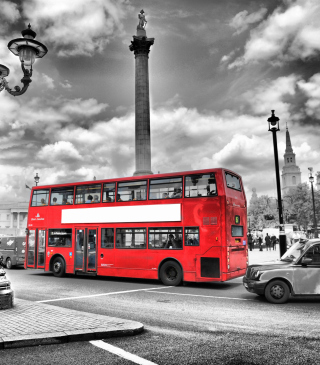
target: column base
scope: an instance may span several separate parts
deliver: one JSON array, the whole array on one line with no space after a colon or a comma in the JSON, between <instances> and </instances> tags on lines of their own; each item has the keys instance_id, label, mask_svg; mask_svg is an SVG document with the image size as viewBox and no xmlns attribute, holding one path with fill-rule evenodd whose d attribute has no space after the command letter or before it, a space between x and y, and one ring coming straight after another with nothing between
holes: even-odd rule
<instances>
[{"instance_id":1,"label":"column base","mask_svg":"<svg viewBox=\"0 0 320 365\"><path fill-rule=\"evenodd\" d=\"M148 175L152 175L153 173L152 171L148 170L138 170L134 172L133 175L134 176L139 176Z\"/></svg>"}]
</instances>

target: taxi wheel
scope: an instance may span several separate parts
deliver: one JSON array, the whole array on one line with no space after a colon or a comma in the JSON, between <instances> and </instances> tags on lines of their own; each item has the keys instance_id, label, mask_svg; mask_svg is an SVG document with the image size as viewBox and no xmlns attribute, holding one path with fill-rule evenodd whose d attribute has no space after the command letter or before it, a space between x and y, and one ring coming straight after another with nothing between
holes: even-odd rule
<instances>
[{"instance_id":1,"label":"taxi wheel","mask_svg":"<svg viewBox=\"0 0 320 365\"><path fill-rule=\"evenodd\" d=\"M281 304L286 303L289 298L290 295L290 291L289 287L284 281L280 280L274 280L269 283L266 287L265 292L265 296L268 301L275 304Z\"/></svg>"},{"instance_id":2,"label":"taxi wheel","mask_svg":"<svg viewBox=\"0 0 320 365\"><path fill-rule=\"evenodd\" d=\"M60 257L58 257L54 260L53 265L53 275L56 277L63 277L65 274L65 265L64 260Z\"/></svg>"},{"instance_id":3,"label":"taxi wheel","mask_svg":"<svg viewBox=\"0 0 320 365\"><path fill-rule=\"evenodd\" d=\"M177 262L173 261L167 261L161 266L160 271L160 278L162 282L164 285L173 286L178 286L182 281L182 270L180 266Z\"/></svg>"}]
</instances>

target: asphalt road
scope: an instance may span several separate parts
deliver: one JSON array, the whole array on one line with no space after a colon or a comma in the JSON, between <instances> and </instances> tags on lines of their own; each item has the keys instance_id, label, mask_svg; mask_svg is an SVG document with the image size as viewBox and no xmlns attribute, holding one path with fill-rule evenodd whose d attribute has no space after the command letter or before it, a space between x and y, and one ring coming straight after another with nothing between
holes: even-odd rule
<instances>
[{"instance_id":1,"label":"asphalt road","mask_svg":"<svg viewBox=\"0 0 320 365\"><path fill-rule=\"evenodd\" d=\"M316 363L318 359L318 343L320 336L320 324L317 319L320 314L320 299L291 299L286 305L272 305L263 298L247 293L243 287L241 278L224 283L211 283L203 284L187 283L178 287L166 287L157 281L109 278L70 276L58 278L39 270L15 270L7 271L17 298L35 301L45 301L49 304L82 311L135 320L143 323L146 331L139 336L108 339L106 342L157 364L211 364L218 361L222 364L293 364ZM104 364L132 364L132 362L85 342L32 348L0 351L1 358L5 364L72 364L87 363Z\"/></svg>"}]
</instances>

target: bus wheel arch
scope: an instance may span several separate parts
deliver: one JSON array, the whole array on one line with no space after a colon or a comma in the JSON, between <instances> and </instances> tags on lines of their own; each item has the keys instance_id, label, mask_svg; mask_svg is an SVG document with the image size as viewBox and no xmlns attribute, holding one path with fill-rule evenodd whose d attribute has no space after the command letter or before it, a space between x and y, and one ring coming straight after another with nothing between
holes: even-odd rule
<instances>
[{"instance_id":1,"label":"bus wheel arch","mask_svg":"<svg viewBox=\"0 0 320 365\"><path fill-rule=\"evenodd\" d=\"M158 271L158 276L164 285L173 286L177 286L181 284L183 280L183 270L182 266L179 261L173 258L167 258L160 263Z\"/></svg>"},{"instance_id":2,"label":"bus wheel arch","mask_svg":"<svg viewBox=\"0 0 320 365\"><path fill-rule=\"evenodd\" d=\"M50 271L52 271L54 276L57 277L62 277L65 275L66 269L66 264L65 260L63 256L57 254L52 257L50 261Z\"/></svg>"}]
</instances>

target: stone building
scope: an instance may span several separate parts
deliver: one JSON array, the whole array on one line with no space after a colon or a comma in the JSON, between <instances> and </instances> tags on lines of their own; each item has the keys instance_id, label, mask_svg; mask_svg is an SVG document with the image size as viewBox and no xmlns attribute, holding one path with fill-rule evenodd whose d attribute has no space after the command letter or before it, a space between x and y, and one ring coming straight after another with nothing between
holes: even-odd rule
<instances>
[{"instance_id":1,"label":"stone building","mask_svg":"<svg viewBox=\"0 0 320 365\"><path fill-rule=\"evenodd\" d=\"M25 235L25 230L27 226L27 222L28 208L29 202L8 202L0 204L0 235Z\"/></svg>"},{"instance_id":2,"label":"stone building","mask_svg":"<svg viewBox=\"0 0 320 365\"><path fill-rule=\"evenodd\" d=\"M299 184L301 184L301 175L300 168L296 165L296 161L295 154L292 147L291 142L290 136L288 128L286 128L286 147L284 157L284 165L282 171L282 197L288 194L290 188L296 187Z\"/></svg>"}]
</instances>

